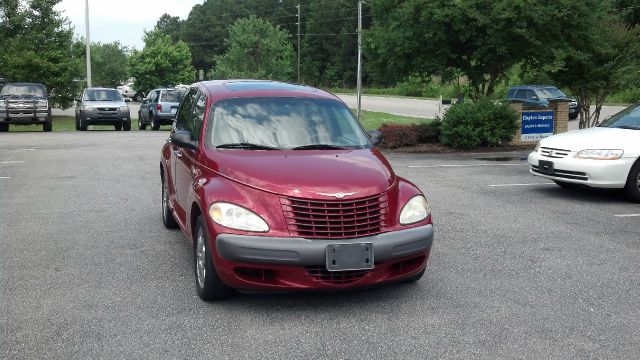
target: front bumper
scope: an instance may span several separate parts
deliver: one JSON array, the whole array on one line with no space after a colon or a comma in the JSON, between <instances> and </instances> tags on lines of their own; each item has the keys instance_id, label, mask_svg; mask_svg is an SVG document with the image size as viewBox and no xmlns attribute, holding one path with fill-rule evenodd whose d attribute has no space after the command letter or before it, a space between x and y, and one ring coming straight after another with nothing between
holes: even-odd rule
<instances>
[{"instance_id":1,"label":"front bumper","mask_svg":"<svg viewBox=\"0 0 640 360\"><path fill-rule=\"evenodd\" d=\"M93 125L111 125L122 122L128 121L130 118L130 111L123 111L119 110L115 111L102 111L95 110L91 111L82 111L79 116L88 124Z\"/></svg>"},{"instance_id":2,"label":"front bumper","mask_svg":"<svg viewBox=\"0 0 640 360\"><path fill-rule=\"evenodd\" d=\"M575 152L571 152L565 158L551 158L543 156L536 152L531 152L528 157L528 162L530 171L533 175L538 176L556 181L579 184L600 188L623 188L626 184L629 172L631 168L636 160L634 157L624 157L618 160L588 160L575 158ZM552 161L554 166L554 170L553 174L544 174L539 171L539 160Z\"/></svg>"},{"instance_id":3,"label":"front bumper","mask_svg":"<svg viewBox=\"0 0 640 360\"><path fill-rule=\"evenodd\" d=\"M46 110L39 110L35 111L31 110L32 111L10 112L9 113L2 111L0 113L0 124L16 124L23 125L40 124L48 122L51 122L51 114Z\"/></svg>"}]
</instances>

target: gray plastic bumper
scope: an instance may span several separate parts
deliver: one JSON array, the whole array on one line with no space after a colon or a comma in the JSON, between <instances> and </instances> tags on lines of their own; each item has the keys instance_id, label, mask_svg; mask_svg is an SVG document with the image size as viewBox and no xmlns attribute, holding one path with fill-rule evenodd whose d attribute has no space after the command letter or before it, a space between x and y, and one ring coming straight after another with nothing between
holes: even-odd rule
<instances>
[{"instance_id":1,"label":"gray plastic bumper","mask_svg":"<svg viewBox=\"0 0 640 360\"><path fill-rule=\"evenodd\" d=\"M420 227L351 239L330 240L295 238L287 238L223 234L216 237L216 247L219 255L228 260L246 263L258 263L307 266L324 265L326 261L326 251L327 245L334 244L361 243L373 243L375 261L382 261L409 256L425 252L432 246L434 231L433 225L426 225Z\"/></svg>"}]
</instances>

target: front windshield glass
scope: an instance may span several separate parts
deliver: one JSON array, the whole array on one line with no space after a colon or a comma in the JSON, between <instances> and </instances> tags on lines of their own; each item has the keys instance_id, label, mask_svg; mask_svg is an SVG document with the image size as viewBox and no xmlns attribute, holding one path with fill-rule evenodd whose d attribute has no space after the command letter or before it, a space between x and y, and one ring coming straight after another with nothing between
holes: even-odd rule
<instances>
[{"instance_id":1,"label":"front windshield glass","mask_svg":"<svg viewBox=\"0 0 640 360\"><path fill-rule=\"evenodd\" d=\"M89 89L85 91L83 99L85 101L108 101L119 102L123 101L120 95L117 90L113 89Z\"/></svg>"},{"instance_id":2,"label":"front windshield glass","mask_svg":"<svg viewBox=\"0 0 640 360\"><path fill-rule=\"evenodd\" d=\"M636 129L640 129L640 104L636 104L629 107L614 115L602 122L599 126L602 127L619 128Z\"/></svg>"},{"instance_id":3,"label":"front windshield glass","mask_svg":"<svg viewBox=\"0 0 640 360\"><path fill-rule=\"evenodd\" d=\"M239 98L223 100L214 105L212 126L208 126L207 145L211 148L234 148L233 145L243 145L247 148L259 149L259 147L278 149L303 149L362 148L369 147L368 138L347 107L338 101L319 99L280 97L268 98Z\"/></svg>"},{"instance_id":4,"label":"front windshield glass","mask_svg":"<svg viewBox=\"0 0 640 360\"><path fill-rule=\"evenodd\" d=\"M10 97L14 96L27 97L42 98L46 98L46 92L43 86L26 84L24 85L18 85L10 84L2 87L0 91L0 97Z\"/></svg>"}]
</instances>

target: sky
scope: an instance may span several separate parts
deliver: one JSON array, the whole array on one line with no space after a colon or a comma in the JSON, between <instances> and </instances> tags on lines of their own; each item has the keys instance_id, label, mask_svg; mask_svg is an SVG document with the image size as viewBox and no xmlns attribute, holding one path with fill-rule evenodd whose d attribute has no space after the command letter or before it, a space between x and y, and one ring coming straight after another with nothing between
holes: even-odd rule
<instances>
[{"instance_id":1,"label":"sky","mask_svg":"<svg viewBox=\"0 0 640 360\"><path fill-rule=\"evenodd\" d=\"M123 45L141 50L144 46L142 39L145 30L152 30L158 19L165 13L185 19L194 5L204 2L202 0L89 0L90 22L90 33L91 41L107 43L119 40ZM85 36L85 0L62 0L55 8L60 11L69 19L78 36Z\"/></svg>"}]
</instances>

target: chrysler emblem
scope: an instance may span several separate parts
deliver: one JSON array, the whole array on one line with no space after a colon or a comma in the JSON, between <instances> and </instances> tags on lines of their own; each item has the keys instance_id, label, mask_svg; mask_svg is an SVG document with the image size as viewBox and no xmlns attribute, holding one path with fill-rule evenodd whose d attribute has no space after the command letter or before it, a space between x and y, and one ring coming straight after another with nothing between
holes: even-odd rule
<instances>
[{"instance_id":1,"label":"chrysler emblem","mask_svg":"<svg viewBox=\"0 0 640 360\"><path fill-rule=\"evenodd\" d=\"M347 196L351 196L352 195L357 194L357 192L353 192L351 193L316 193L319 195L334 197L338 199L341 199Z\"/></svg>"}]
</instances>

